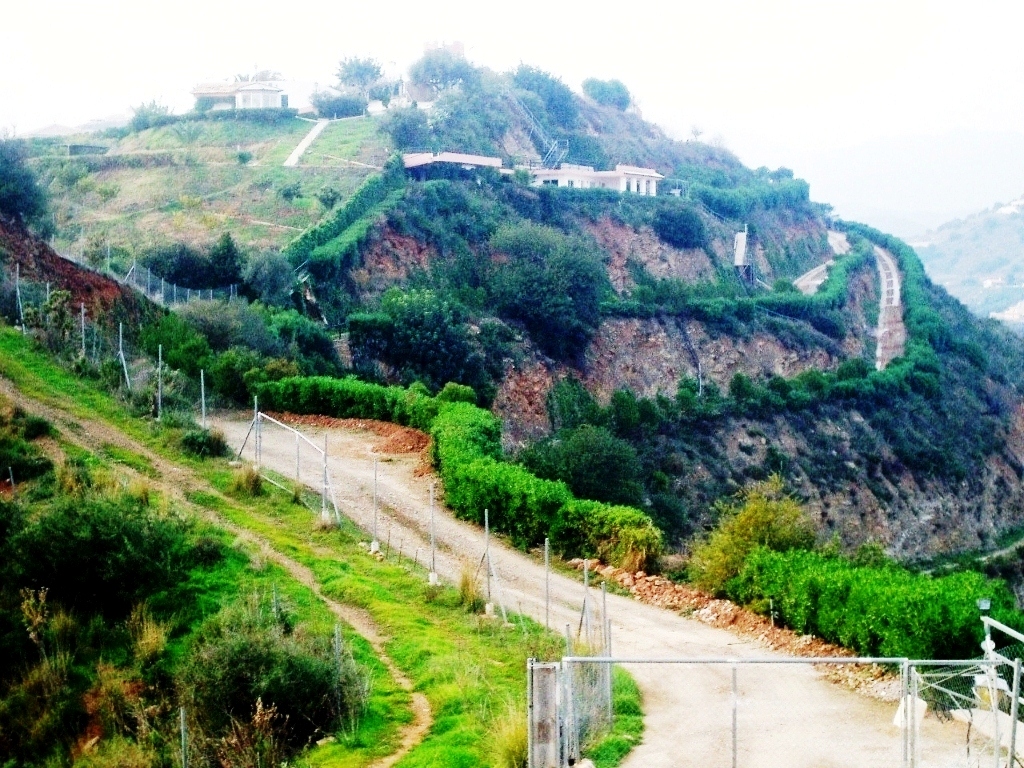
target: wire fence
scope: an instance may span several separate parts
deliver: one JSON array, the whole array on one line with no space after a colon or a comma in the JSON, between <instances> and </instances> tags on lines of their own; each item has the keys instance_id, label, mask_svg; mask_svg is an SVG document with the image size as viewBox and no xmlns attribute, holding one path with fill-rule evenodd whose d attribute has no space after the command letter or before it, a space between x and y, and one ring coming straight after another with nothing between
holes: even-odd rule
<instances>
[{"instance_id":1,"label":"wire fence","mask_svg":"<svg viewBox=\"0 0 1024 768\"><path fill-rule=\"evenodd\" d=\"M151 300L164 306L172 307L200 300L232 300L238 298L238 283L218 287L198 288L185 287L166 280L153 272L152 268L133 262L125 272L119 273L108 259L102 268L91 265L81 252L65 251L57 254L63 258L74 263L80 267L112 279L141 293Z\"/></svg>"}]
</instances>

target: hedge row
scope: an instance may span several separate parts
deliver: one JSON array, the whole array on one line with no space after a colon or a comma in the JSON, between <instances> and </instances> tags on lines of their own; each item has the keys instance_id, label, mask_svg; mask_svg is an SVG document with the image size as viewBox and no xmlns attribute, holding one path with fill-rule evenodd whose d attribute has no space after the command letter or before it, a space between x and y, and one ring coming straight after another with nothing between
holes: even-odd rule
<instances>
[{"instance_id":1,"label":"hedge row","mask_svg":"<svg viewBox=\"0 0 1024 768\"><path fill-rule=\"evenodd\" d=\"M994 616L1007 623L1020 624L1013 597L1003 582L993 581L978 573L966 572L935 578L910 572L898 566L859 566L842 558L812 551L776 552L761 548L751 553L739 575L727 585L727 594L733 599L767 613L771 599L776 617L797 632L814 635L869 656L929 658L970 658L978 655L982 632L976 600L983 597L991 598Z\"/></svg>"},{"instance_id":2,"label":"hedge row","mask_svg":"<svg viewBox=\"0 0 1024 768\"><path fill-rule=\"evenodd\" d=\"M285 249L285 255L291 259L293 263L299 263L311 257L314 251L340 236L351 226L377 206L383 203L391 193L404 187L405 181L405 173L401 158L397 155L388 160L383 173L368 177L348 201L332 215L295 238Z\"/></svg>"},{"instance_id":3,"label":"hedge row","mask_svg":"<svg viewBox=\"0 0 1024 768\"><path fill-rule=\"evenodd\" d=\"M501 424L490 412L463 401L463 387L447 387L435 398L418 389L376 385L350 378L296 377L262 385L258 393L263 408L300 413L313 413L345 418L370 418L403 424L429 432L433 439L433 459L444 483L446 502L461 518L481 523L486 508L493 528L509 535L515 545L524 548L541 543L548 536L555 550L563 555L595 557L631 570L644 569L661 550L661 534L647 515L633 508L575 499L564 483L542 480L522 467L502 461Z\"/></svg>"}]
</instances>

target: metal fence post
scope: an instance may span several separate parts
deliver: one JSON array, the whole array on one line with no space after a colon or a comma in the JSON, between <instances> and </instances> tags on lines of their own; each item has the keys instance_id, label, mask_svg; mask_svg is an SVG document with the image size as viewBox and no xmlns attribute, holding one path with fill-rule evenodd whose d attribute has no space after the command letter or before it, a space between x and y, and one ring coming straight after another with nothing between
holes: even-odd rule
<instances>
[{"instance_id":1,"label":"metal fence post","mask_svg":"<svg viewBox=\"0 0 1024 768\"><path fill-rule=\"evenodd\" d=\"M550 541L548 537L545 537L544 548L545 582L545 628L550 630Z\"/></svg>"},{"instance_id":2,"label":"metal fence post","mask_svg":"<svg viewBox=\"0 0 1024 768\"><path fill-rule=\"evenodd\" d=\"M182 755L181 760L182 768L188 768L188 743L187 736L186 715L184 707L180 707L180 728L181 750Z\"/></svg>"},{"instance_id":3,"label":"metal fence post","mask_svg":"<svg viewBox=\"0 0 1024 768\"><path fill-rule=\"evenodd\" d=\"M527 674L527 768L534 768L534 751L533 742L534 720L533 683L533 668L535 660L533 657L529 657L526 662Z\"/></svg>"},{"instance_id":4,"label":"metal fence post","mask_svg":"<svg viewBox=\"0 0 1024 768\"><path fill-rule=\"evenodd\" d=\"M1013 665L1014 673L1012 690L1011 711L1011 723L1009 761L1007 764L1012 766L1016 760L1016 739L1019 711L1019 705L1021 674L1022 663L1020 658L1016 658Z\"/></svg>"},{"instance_id":5,"label":"metal fence post","mask_svg":"<svg viewBox=\"0 0 1024 768\"><path fill-rule=\"evenodd\" d=\"M201 425L204 431L207 427L206 409L205 386L205 372L201 368L201 376L200 380L201 388L201 419L202 417Z\"/></svg>"},{"instance_id":6,"label":"metal fence post","mask_svg":"<svg viewBox=\"0 0 1024 768\"><path fill-rule=\"evenodd\" d=\"M328 437L325 429L324 439L323 460L323 475L322 498L322 508L321 512L323 523L329 522L329 517L327 509L328 479L327 448L327 441Z\"/></svg>"},{"instance_id":7,"label":"metal fence post","mask_svg":"<svg viewBox=\"0 0 1024 768\"><path fill-rule=\"evenodd\" d=\"M373 520L372 539L370 547L371 554L379 551L380 547L378 535L378 461L375 456L373 467L374 476L373 497Z\"/></svg>"},{"instance_id":8,"label":"metal fence post","mask_svg":"<svg viewBox=\"0 0 1024 768\"><path fill-rule=\"evenodd\" d=\"M903 706L902 715L903 715L902 742L902 764L903 768L908 768L909 764L909 723L908 710L909 706L908 697L908 688L909 662L904 660L901 670L901 702Z\"/></svg>"},{"instance_id":9,"label":"metal fence post","mask_svg":"<svg viewBox=\"0 0 1024 768\"><path fill-rule=\"evenodd\" d=\"M433 481L430 485L430 537L431 549L430 572L428 579L431 585L436 585L438 582L438 576L436 570L436 546L435 523L435 498L434 500L435 488Z\"/></svg>"},{"instance_id":10,"label":"metal fence post","mask_svg":"<svg viewBox=\"0 0 1024 768\"><path fill-rule=\"evenodd\" d=\"M157 394L157 420L160 421L162 416L162 344L158 344L158 360L157 377L158 381Z\"/></svg>"},{"instance_id":11,"label":"metal fence post","mask_svg":"<svg viewBox=\"0 0 1024 768\"><path fill-rule=\"evenodd\" d=\"M295 433L296 455L296 482L299 483L300 481L300 454L301 450L300 443L300 437L297 429Z\"/></svg>"},{"instance_id":12,"label":"metal fence post","mask_svg":"<svg viewBox=\"0 0 1024 768\"><path fill-rule=\"evenodd\" d=\"M732 768L737 768L738 762L738 690L737 667L734 663L732 666Z\"/></svg>"},{"instance_id":13,"label":"metal fence post","mask_svg":"<svg viewBox=\"0 0 1024 768\"><path fill-rule=\"evenodd\" d=\"M85 312L84 301L80 305L80 315L81 337L81 348L83 361L86 357L86 345L85 322Z\"/></svg>"}]
</instances>

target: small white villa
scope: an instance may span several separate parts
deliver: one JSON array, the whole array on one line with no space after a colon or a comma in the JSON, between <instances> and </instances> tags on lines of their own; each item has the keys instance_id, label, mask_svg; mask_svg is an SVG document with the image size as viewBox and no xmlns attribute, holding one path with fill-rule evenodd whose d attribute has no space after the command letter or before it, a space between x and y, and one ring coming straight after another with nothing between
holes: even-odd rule
<instances>
[{"instance_id":1,"label":"small white villa","mask_svg":"<svg viewBox=\"0 0 1024 768\"><path fill-rule=\"evenodd\" d=\"M210 110L284 108L289 107L289 98L284 89L274 82L239 82L225 83L209 83L197 85L191 92L196 99L197 107L201 104Z\"/></svg>"},{"instance_id":2,"label":"small white villa","mask_svg":"<svg viewBox=\"0 0 1024 768\"><path fill-rule=\"evenodd\" d=\"M533 186L552 186L587 189L596 188L606 188L622 192L653 196L657 196L657 182L665 177L652 169L620 164L611 171L596 171L593 167L563 163L554 169L532 169Z\"/></svg>"}]
</instances>

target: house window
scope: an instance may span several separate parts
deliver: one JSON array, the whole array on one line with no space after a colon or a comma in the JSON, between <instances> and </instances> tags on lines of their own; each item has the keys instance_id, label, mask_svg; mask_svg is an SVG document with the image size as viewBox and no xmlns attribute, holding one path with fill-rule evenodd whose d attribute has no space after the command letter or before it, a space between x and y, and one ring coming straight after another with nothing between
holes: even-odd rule
<instances>
[{"instance_id":1,"label":"house window","mask_svg":"<svg viewBox=\"0 0 1024 768\"><path fill-rule=\"evenodd\" d=\"M646 179L645 184L645 195L650 195L650 181Z\"/></svg>"},{"instance_id":2,"label":"house window","mask_svg":"<svg viewBox=\"0 0 1024 768\"><path fill-rule=\"evenodd\" d=\"M547 186L558 186L558 179L545 179L542 181L542 185Z\"/></svg>"},{"instance_id":3,"label":"house window","mask_svg":"<svg viewBox=\"0 0 1024 768\"><path fill-rule=\"evenodd\" d=\"M570 180L572 179L568 180L568 187L572 188L576 185L575 184L574 180Z\"/></svg>"},{"instance_id":4,"label":"house window","mask_svg":"<svg viewBox=\"0 0 1024 768\"><path fill-rule=\"evenodd\" d=\"M287 108L288 106L288 97L285 93L281 97L281 108Z\"/></svg>"}]
</instances>

